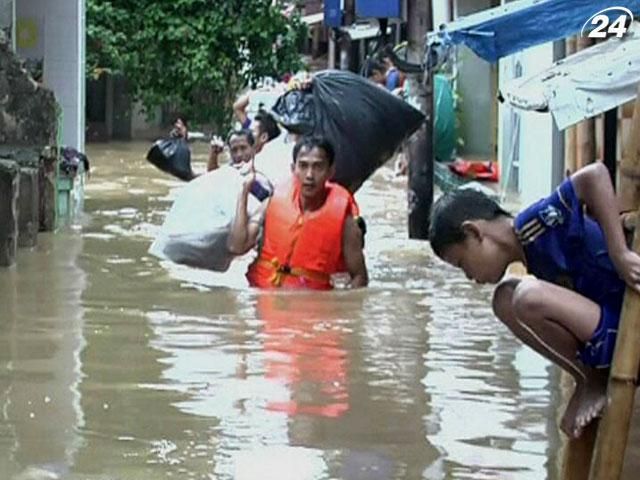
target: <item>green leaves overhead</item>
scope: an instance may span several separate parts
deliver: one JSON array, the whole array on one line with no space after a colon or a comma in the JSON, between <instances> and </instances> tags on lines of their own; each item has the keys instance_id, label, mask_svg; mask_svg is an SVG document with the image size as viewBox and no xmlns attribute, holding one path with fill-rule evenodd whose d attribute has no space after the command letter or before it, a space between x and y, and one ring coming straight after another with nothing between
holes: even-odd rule
<instances>
[{"instance_id":1,"label":"green leaves overhead","mask_svg":"<svg viewBox=\"0 0 640 480\"><path fill-rule=\"evenodd\" d=\"M87 0L87 74L96 76L105 71L123 73L128 79L134 98L141 101L147 111L152 111L155 107L168 104L183 112L195 123L212 123L222 127L227 127L231 113L231 105L239 90L265 76L279 77L287 72L297 70L300 66L298 47L305 30L298 17L288 18L283 15L283 1L266 0Z\"/></svg>"}]
</instances>

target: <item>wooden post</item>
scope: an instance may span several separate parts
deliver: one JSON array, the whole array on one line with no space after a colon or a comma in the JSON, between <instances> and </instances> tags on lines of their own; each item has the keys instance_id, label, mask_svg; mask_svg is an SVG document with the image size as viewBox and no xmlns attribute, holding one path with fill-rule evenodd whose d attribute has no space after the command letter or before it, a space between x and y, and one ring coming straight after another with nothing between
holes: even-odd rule
<instances>
[{"instance_id":1,"label":"wooden post","mask_svg":"<svg viewBox=\"0 0 640 480\"><path fill-rule=\"evenodd\" d=\"M614 108L604 113L603 157L603 162L609 172L614 187L616 186L617 170L617 161L618 119L618 108Z\"/></svg>"},{"instance_id":2,"label":"wooden post","mask_svg":"<svg viewBox=\"0 0 640 480\"><path fill-rule=\"evenodd\" d=\"M569 176L577 170L576 156L577 138L577 128L573 126L565 129L565 175ZM577 44L576 37L570 37L565 40L566 48L566 57L576 52Z\"/></svg>"},{"instance_id":3,"label":"wooden post","mask_svg":"<svg viewBox=\"0 0 640 480\"><path fill-rule=\"evenodd\" d=\"M636 387L635 383L640 363L640 295L627 287L624 299L607 392L608 403L601 421L597 437L589 480L619 480L622 469L632 415ZM640 151L637 137L633 134L630 138L630 148L626 149L626 164L632 164L636 171L640 163ZM634 133L640 129L640 86L634 116ZM640 229L636 227L634 234L633 250L640 253ZM640 205L635 203L634 207L638 209ZM639 180L635 178L636 187Z\"/></svg>"},{"instance_id":4,"label":"wooden post","mask_svg":"<svg viewBox=\"0 0 640 480\"><path fill-rule=\"evenodd\" d=\"M409 166L408 183L409 217L408 222L409 238L427 240L428 236L431 209L433 201L434 167L433 142L433 71L428 71L423 74L423 80L411 75L408 79L409 88L416 96L426 117L426 121L409 143L408 152L408 160ZM424 49L424 42L426 33L432 30L433 17L431 0L410 0L408 4L408 18L407 31L409 39L409 46L410 60L417 63L421 62Z\"/></svg>"}]
</instances>

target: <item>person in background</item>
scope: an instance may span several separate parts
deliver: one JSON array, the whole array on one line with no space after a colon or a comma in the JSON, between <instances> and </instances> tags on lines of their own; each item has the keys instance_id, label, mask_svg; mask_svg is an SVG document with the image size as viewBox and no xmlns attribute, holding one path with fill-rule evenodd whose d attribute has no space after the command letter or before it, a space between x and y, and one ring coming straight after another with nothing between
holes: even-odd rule
<instances>
[{"instance_id":1,"label":"person in background","mask_svg":"<svg viewBox=\"0 0 640 480\"><path fill-rule=\"evenodd\" d=\"M251 124L251 120L246 112L250 102L250 98L249 93L245 93L247 94L242 95L234 102L233 107L233 114L236 120L239 122L242 129L246 129L250 128Z\"/></svg>"},{"instance_id":2,"label":"person in background","mask_svg":"<svg viewBox=\"0 0 640 480\"><path fill-rule=\"evenodd\" d=\"M255 154L255 140L251 131L247 129L239 129L231 132L227 140L227 145L231 159L231 164L237 166L253 161ZM211 171L219 168L218 156L224 151L224 143L216 136L211 142L208 162L207 167L207 171Z\"/></svg>"},{"instance_id":3,"label":"person in background","mask_svg":"<svg viewBox=\"0 0 640 480\"><path fill-rule=\"evenodd\" d=\"M173 127L169 135L176 138L182 138L188 141L188 121L184 115L178 115L175 120Z\"/></svg>"},{"instance_id":4,"label":"person in background","mask_svg":"<svg viewBox=\"0 0 640 480\"><path fill-rule=\"evenodd\" d=\"M392 56L390 52L384 52L381 57L382 62L385 70L385 86L387 90L395 94L399 94L403 87L404 81L403 75L396 67Z\"/></svg>"},{"instance_id":5,"label":"person in background","mask_svg":"<svg viewBox=\"0 0 640 480\"><path fill-rule=\"evenodd\" d=\"M252 121L250 121L250 128L253 134L255 141L255 150L256 154L260 153L266 144L279 136L281 131L273 116L263 109L260 109Z\"/></svg>"},{"instance_id":6,"label":"person in background","mask_svg":"<svg viewBox=\"0 0 640 480\"><path fill-rule=\"evenodd\" d=\"M385 72L385 66L380 62L372 58L367 60L364 69L364 76L371 81L384 88L386 83Z\"/></svg>"}]
</instances>

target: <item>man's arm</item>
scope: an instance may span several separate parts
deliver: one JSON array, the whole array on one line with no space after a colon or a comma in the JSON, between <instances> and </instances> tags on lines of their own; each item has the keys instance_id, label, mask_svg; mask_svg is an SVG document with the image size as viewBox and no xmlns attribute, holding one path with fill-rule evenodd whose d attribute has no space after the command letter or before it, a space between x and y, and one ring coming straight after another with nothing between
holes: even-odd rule
<instances>
[{"instance_id":1,"label":"man's arm","mask_svg":"<svg viewBox=\"0 0 640 480\"><path fill-rule=\"evenodd\" d=\"M365 287L368 283L368 275L363 252L363 239L362 232L353 218L349 216L345 221L342 243L343 251L343 255L347 269L351 279L348 285L351 288Z\"/></svg>"},{"instance_id":2,"label":"man's arm","mask_svg":"<svg viewBox=\"0 0 640 480\"><path fill-rule=\"evenodd\" d=\"M246 94L241 96L237 99L233 105L233 113L237 120L239 121L243 128L247 128L246 126L249 119L246 111L250 101L249 94Z\"/></svg>"},{"instance_id":3,"label":"man's arm","mask_svg":"<svg viewBox=\"0 0 640 480\"><path fill-rule=\"evenodd\" d=\"M242 190L238 198L235 216L227 243L227 247L230 253L237 255L242 255L246 253L256 245L260 227L268 201L268 199L264 201L258 211L250 218L247 211L248 197L254 176L252 174L250 179L245 182Z\"/></svg>"},{"instance_id":4,"label":"man's arm","mask_svg":"<svg viewBox=\"0 0 640 480\"><path fill-rule=\"evenodd\" d=\"M209 155L207 165L207 171L215 170L219 168L219 155L223 152L224 148L224 143L220 137L214 136L210 143Z\"/></svg>"},{"instance_id":5,"label":"man's arm","mask_svg":"<svg viewBox=\"0 0 640 480\"><path fill-rule=\"evenodd\" d=\"M610 257L619 273L624 279L628 285L640 292L640 256L628 249L623 231L616 199L608 170L602 163L596 162L576 172L571 178L576 195L589 209L591 214L599 224L604 232Z\"/></svg>"}]
</instances>

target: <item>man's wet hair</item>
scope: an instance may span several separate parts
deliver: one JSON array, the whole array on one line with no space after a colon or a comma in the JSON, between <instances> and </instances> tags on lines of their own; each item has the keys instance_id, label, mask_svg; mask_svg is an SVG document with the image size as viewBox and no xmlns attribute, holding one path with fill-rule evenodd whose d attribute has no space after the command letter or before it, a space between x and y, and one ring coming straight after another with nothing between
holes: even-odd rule
<instances>
[{"instance_id":1,"label":"man's wet hair","mask_svg":"<svg viewBox=\"0 0 640 480\"><path fill-rule=\"evenodd\" d=\"M249 129L237 129L239 130L234 130L228 135L227 140L227 144L230 144L231 139L235 136L240 136L240 137L244 136L249 144L249 145L254 146L255 142L255 139L253 134L251 130Z\"/></svg>"},{"instance_id":2,"label":"man's wet hair","mask_svg":"<svg viewBox=\"0 0 640 480\"><path fill-rule=\"evenodd\" d=\"M179 120L181 120L185 127L188 127L189 123L189 121L188 117L184 114L180 112L179 112L175 114L173 118L173 124Z\"/></svg>"},{"instance_id":3,"label":"man's wet hair","mask_svg":"<svg viewBox=\"0 0 640 480\"><path fill-rule=\"evenodd\" d=\"M333 146L327 138L320 136L304 136L295 144L293 151L293 163L295 164L299 154L303 150L310 151L316 148L323 150L329 163L329 167L333 165L335 157L335 151Z\"/></svg>"},{"instance_id":4,"label":"man's wet hair","mask_svg":"<svg viewBox=\"0 0 640 480\"><path fill-rule=\"evenodd\" d=\"M374 73L377 71L384 75L386 69L384 65L379 61L373 58L367 59L367 61L363 69L363 73L364 77L369 78L373 77Z\"/></svg>"},{"instance_id":5,"label":"man's wet hair","mask_svg":"<svg viewBox=\"0 0 640 480\"><path fill-rule=\"evenodd\" d=\"M275 120L273 116L264 109L260 109L254 117L254 121L260 122L260 131L267 133L268 137L268 142L276 138L280 135L281 131Z\"/></svg>"},{"instance_id":6,"label":"man's wet hair","mask_svg":"<svg viewBox=\"0 0 640 480\"><path fill-rule=\"evenodd\" d=\"M446 248L465 240L465 235L462 226L464 222L476 220L494 220L502 216L511 217L498 203L480 191L470 188L455 190L444 195L437 200L432 209L429 233L429 239L433 250L441 259Z\"/></svg>"}]
</instances>

